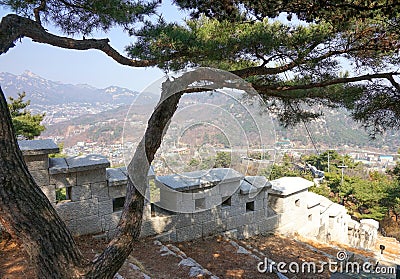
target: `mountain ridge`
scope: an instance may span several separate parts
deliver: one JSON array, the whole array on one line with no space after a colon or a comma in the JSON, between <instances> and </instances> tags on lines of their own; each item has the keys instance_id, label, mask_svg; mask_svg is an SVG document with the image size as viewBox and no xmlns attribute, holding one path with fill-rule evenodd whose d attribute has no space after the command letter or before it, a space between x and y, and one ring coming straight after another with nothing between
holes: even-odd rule
<instances>
[{"instance_id":1,"label":"mountain ridge","mask_svg":"<svg viewBox=\"0 0 400 279\"><path fill-rule=\"evenodd\" d=\"M113 85L100 89L87 84L69 84L58 81L48 80L30 71L26 71L20 75L4 72L0 73L0 85L7 96L16 97L18 93L25 91L27 95L26 100L31 100L31 109L36 113L46 112L45 124L48 130L45 134L49 132L60 133L59 128L50 126L60 122L60 128L85 122L100 122L121 114L125 116L127 110L126 106L135 105L153 109L159 97L154 93L145 92L144 94L129 89ZM342 110L334 110L326 109L324 118L308 123L309 128L314 139L320 147L348 145L361 147L368 146L378 148L385 148L395 153L400 145L399 132L389 131L372 143L369 139L367 133ZM276 129L281 137L306 144L310 141L302 124L290 129L284 129L277 124ZM191 95L192 101L202 102L204 98L210 98L209 94L201 96Z\"/></svg>"},{"instance_id":2,"label":"mountain ridge","mask_svg":"<svg viewBox=\"0 0 400 279\"><path fill-rule=\"evenodd\" d=\"M64 83L60 81L52 81L44 78L30 71L26 70L22 74L17 75L6 72L0 72L0 84L4 92L7 97L17 97L17 93L26 92L26 99L31 100L31 105L56 105L70 103L87 103L91 104L102 103L109 103L114 105L121 104L130 104L139 94L139 92L117 86L109 86L105 88L99 88L86 84L74 84Z\"/></svg>"}]
</instances>

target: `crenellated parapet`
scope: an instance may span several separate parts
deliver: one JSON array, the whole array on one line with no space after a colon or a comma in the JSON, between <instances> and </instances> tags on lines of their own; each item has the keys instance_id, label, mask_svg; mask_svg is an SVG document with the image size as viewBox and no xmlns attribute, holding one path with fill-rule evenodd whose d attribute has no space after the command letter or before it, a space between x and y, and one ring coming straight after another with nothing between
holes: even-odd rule
<instances>
[{"instance_id":1,"label":"crenellated parapet","mask_svg":"<svg viewBox=\"0 0 400 279\"><path fill-rule=\"evenodd\" d=\"M333 241L367 249L371 248L375 245L379 224L376 220L366 219L358 222L351 219L344 207L324 197L308 191L313 182L299 177L284 177L271 181L261 176L244 176L235 170L227 168L218 168L209 170L162 176L156 176L151 167L148 176L148 189L144 209L141 236L156 236L161 239L172 241L184 241L221 233L244 238L259 234L277 231L286 234L298 234L326 242ZM27 166L32 176L74 235L97 234L112 235L118 224L125 200L127 184L127 172L125 168L110 168L110 163L104 156L95 154L62 158L49 158L49 154L60 152L58 148L51 140L19 141L19 143Z\"/></svg>"}]
</instances>

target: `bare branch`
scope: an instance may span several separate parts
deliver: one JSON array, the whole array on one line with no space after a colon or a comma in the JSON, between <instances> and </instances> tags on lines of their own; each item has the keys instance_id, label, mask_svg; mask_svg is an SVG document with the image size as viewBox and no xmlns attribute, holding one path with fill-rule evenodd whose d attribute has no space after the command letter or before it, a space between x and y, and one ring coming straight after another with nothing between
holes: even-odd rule
<instances>
[{"instance_id":1,"label":"bare branch","mask_svg":"<svg viewBox=\"0 0 400 279\"><path fill-rule=\"evenodd\" d=\"M19 39L25 37L29 37L34 41L67 49L83 50L96 49L103 52L120 64L135 67L145 67L157 65L157 61L145 60L136 60L128 58L122 55L109 44L109 39L92 39L78 40L66 37L58 36L50 33L37 22L14 14L10 14L2 18L0 25L0 55L7 52L11 48L15 46L14 42Z\"/></svg>"},{"instance_id":2,"label":"bare branch","mask_svg":"<svg viewBox=\"0 0 400 279\"><path fill-rule=\"evenodd\" d=\"M34 9L34 13L36 22L40 24L41 26L40 12L45 10L46 6L46 2L45 0L41 0L41 2L39 6Z\"/></svg>"},{"instance_id":3,"label":"bare branch","mask_svg":"<svg viewBox=\"0 0 400 279\"><path fill-rule=\"evenodd\" d=\"M387 78L394 87L400 92L400 84L396 82L393 76L391 76L387 77Z\"/></svg>"},{"instance_id":4,"label":"bare branch","mask_svg":"<svg viewBox=\"0 0 400 279\"><path fill-rule=\"evenodd\" d=\"M58 0L66 6L68 6L72 8L79 9L83 9L86 8L82 5L80 5L68 2L63 0Z\"/></svg>"},{"instance_id":5,"label":"bare branch","mask_svg":"<svg viewBox=\"0 0 400 279\"><path fill-rule=\"evenodd\" d=\"M339 54L348 52L344 50L338 51L332 51L325 54L319 57L308 60L304 58L313 51L319 44L319 42L316 42L310 46L307 50L302 53L299 53L298 57L291 62L281 66L270 68L272 67L264 67L265 63L263 65L255 67L251 67L234 71L231 72L242 78L246 78L250 76L257 75L273 75L285 72L290 70L301 64L309 62L316 62L321 61L329 57Z\"/></svg>"}]
</instances>

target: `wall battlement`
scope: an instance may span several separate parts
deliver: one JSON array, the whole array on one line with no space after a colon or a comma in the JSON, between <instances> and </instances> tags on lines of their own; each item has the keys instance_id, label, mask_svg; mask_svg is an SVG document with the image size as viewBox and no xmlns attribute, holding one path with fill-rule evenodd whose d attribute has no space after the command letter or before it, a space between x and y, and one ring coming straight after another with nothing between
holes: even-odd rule
<instances>
[{"instance_id":1,"label":"wall battlement","mask_svg":"<svg viewBox=\"0 0 400 279\"><path fill-rule=\"evenodd\" d=\"M276 231L287 234L297 233L304 236L316 238L322 241L334 241L368 249L375 244L379 223L374 220L368 219L357 222L351 219L343 206L332 202L324 197L307 191L313 182L297 177L284 177L270 182L261 176L246 177L232 169L213 169L208 172L200 171L178 175L162 176L155 177L150 171L148 179L160 193L158 201L150 202L150 192L146 193L147 198L144 209L141 236L149 236L156 235L163 240L176 241L184 241L224 232L235 237L248 237L262 233ZM58 147L50 140L19 141L25 161L32 176L74 235L95 234L113 234L120 218L126 194L127 173L125 168L109 168L110 162L102 155L90 155L65 158L49 158L49 154L59 152Z\"/></svg>"}]
</instances>

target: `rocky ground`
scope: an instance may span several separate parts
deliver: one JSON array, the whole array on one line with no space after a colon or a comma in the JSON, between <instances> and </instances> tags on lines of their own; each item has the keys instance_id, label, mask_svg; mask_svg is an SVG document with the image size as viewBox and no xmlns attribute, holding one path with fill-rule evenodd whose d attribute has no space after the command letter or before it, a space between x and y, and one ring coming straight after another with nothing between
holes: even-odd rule
<instances>
[{"instance_id":1,"label":"rocky ground","mask_svg":"<svg viewBox=\"0 0 400 279\"><path fill-rule=\"evenodd\" d=\"M322 262L337 261L337 252L345 250L350 257L348 261L370 261L374 263L380 258L380 263L389 265L400 264L400 243L394 239L379 237L376 251L358 250L343 246L339 247L333 243L329 245L296 237L288 237L270 234L272 235L259 236L244 240L230 239L222 236L218 236L181 243L163 243L151 238L142 239L135 244L134 250L116 276L117 279L147 278L208 278L212 279L223 278L279 278L276 273L267 271L259 272L256 268L265 269L265 259L286 263L288 269L290 262L293 269L300 268L304 262L315 262L317 269L320 269ZM27 263L27 257L22 248L12 240L3 239L0 243L0 278L16 279L25 278L34 278L32 271ZM101 251L106 244L105 239L96 239L91 236L85 236L76 239L85 256L91 258ZM331 273L326 266L322 272L290 272L283 274L289 278L330 278ZM338 278L395 278L395 275L379 276L365 276L357 275L353 277L346 277L340 274ZM381 256L378 247L381 243L387 248Z\"/></svg>"}]
</instances>

